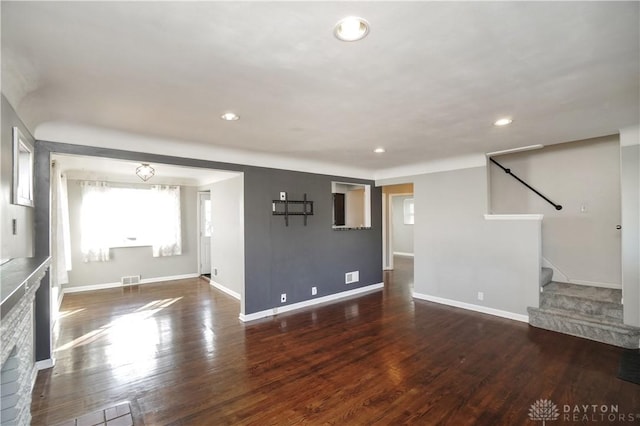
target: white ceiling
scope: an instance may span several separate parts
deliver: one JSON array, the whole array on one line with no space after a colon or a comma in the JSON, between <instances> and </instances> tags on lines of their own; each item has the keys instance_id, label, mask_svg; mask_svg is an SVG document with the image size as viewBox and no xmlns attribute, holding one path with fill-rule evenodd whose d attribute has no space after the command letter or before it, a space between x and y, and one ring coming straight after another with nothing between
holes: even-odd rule
<instances>
[{"instance_id":1,"label":"white ceiling","mask_svg":"<svg viewBox=\"0 0 640 426\"><path fill-rule=\"evenodd\" d=\"M66 141L55 126L109 129L148 138L225 149L377 171L539 143L546 145L616 133L619 129L640 122L640 20L639 2L119 2L2 2L2 91L37 138ZM332 37L333 24L346 15L361 15L371 23L370 34L361 42L345 43ZM226 123L218 118L224 111L236 111L242 119ZM512 126L495 128L492 122L502 116L513 116ZM382 145L388 152L379 156L371 150Z\"/></svg>"},{"instance_id":2,"label":"white ceiling","mask_svg":"<svg viewBox=\"0 0 640 426\"><path fill-rule=\"evenodd\" d=\"M135 173L136 169L142 163L125 160L71 155L54 154L52 157L61 173L65 173L68 179L85 180L96 180L113 182L145 184ZM145 183L150 184L163 184L197 186L203 186L239 175L237 172L228 172L203 168L187 167L156 163L151 164L155 171L155 175Z\"/></svg>"}]
</instances>

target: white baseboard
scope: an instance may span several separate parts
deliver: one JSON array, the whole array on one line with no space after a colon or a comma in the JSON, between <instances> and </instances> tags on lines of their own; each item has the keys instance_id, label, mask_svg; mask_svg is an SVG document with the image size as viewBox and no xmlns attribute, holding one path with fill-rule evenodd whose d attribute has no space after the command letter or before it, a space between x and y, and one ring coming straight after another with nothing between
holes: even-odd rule
<instances>
[{"instance_id":1,"label":"white baseboard","mask_svg":"<svg viewBox=\"0 0 640 426\"><path fill-rule=\"evenodd\" d=\"M209 279L210 285L223 292L233 297L238 300L241 300L241 295L238 293L232 290L221 284L216 282L211 279Z\"/></svg>"},{"instance_id":2,"label":"white baseboard","mask_svg":"<svg viewBox=\"0 0 640 426\"><path fill-rule=\"evenodd\" d=\"M33 391L37 378L37 377L39 370L36 366L35 362L32 367L31 378L31 392Z\"/></svg>"},{"instance_id":3,"label":"white baseboard","mask_svg":"<svg viewBox=\"0 0 640 426\"><path fill-rule=\"evenodd\" d=\"M569 282L568 283L572 284L597 287L613 289L622 289L622 285L620 284L600 282L596 282L581 280L575 280L571 279L567 281Z\"/></svg>"},{"instance_id":4,"label":"white baseboard","mask_svg":"<svg viewBox=\"0 0 640 426\"><path fill-rule=\"evenodd\" d=\"M414 253L400 252L393 252L393 255L396 256L413 257L414 257Z\"/></svg>"},{"instance_id":5,"label":"white baseboard","mask_svg":"<svg viewBox=\"0 0 640 426\"><path fill-rule=\"evenodd\" d=\"M378 283L358 288L317 298L279 307L274 308L246 315L240 314L239 319L244 322L252 321L263 318L312 306L327 302L334 301L355 295L367 293L379 290L384 287L384 283Z\"/></svg>"},{"instance_id":6,"label":"white baseboard","mask_svg":"<svg viewBox=\"0 0 640 426\"><path fill-rule=\"evenodd\" d=\"M595 287L613 289L621 290L623 285L613 283L597 282L582 280L575 280L562 277L557 278L554 273L553 280L555 282L569 284L573 284L577 285Z\"/></svg>"},{"instance_id":7,"label":"white baseboard","mask_svg":"<svg viewBox=\"0 0 640 426\"><path fill-rule=\"evenodd\" d=\"M487 314L528 323L529 321L528 315L524 315L482 306L434 296L413 292L412 296L415 298L464 309Z\"/></svg>"},{"instance_id":8,"label":"white baseboard","mask_svg":"<svg viewBox=\"0 0 640 426\"><path fill-rule=\"evenodd\" d=\"M201 275L197 273L191 273L189 274L185 274L170 276L150 278L140 280L140 284L156 283L161 282L172 281L176 280L196 278Z\"/></svg>"},{"instance_id":9,"label":"white baseboard","mask_svg":"<svg viewBox=\"0 0 640 426\"><path fill-rule=\"evenodd\" d=\"M89 285L84 286L62 287L63 294L72 293L90 291L122 287L126 287L121 284L121 282L111 282L113 283L108 283ZM139 284L146 284L163 282L183 279L196 278L200 276L198 273L193 273L189 274L175 275L173 276L157 277L141 279Z\"/></svg>"},{"instance_id":10,"label":"white baseboard","mask_svg":"<svg viewBox=\"0 0 640 426\"><path fill-rule=\"evenodd\" d=\"M622 285L620 284L582 280L571 279L558 268L547 259L542 256L542 266L550 268L553 270L553 281L557 282L580 285L596 287L614 289L622 289Z\"/></svg>"},{"instance_id":11,"label":"white baseboard","mask_svg":"<svg viewBox=\"0 0 640 426\"><path fill-rule=\"evenodd\" d=\"M542 267L546 267L552 269L553 273L552 276L552 280L557 282L561 282L568 283L570 282L569 278L558 268L547 259L543 256L541 259Z\"/></svg>"},{"instance_id":12,"label":"white baseboard","mask_svg":"<svg viewBox=\"0 0 640 426\"><path fill-rule=\"evenodd\" d=\"M54 367L55 363L55 359L53 358L43 360L35 362L35 366L38 371L51 368Z\"/></svg>"},{"instance_id":13,"label":"white baseboard","mask_svg":"<svg viewBox=\"0 0 640 426\"><path fill-rule=\"evenodd\" d=\"M61 307L64 295L64 289L61 285L59 288L59 290L57 304L58 312L60 311L60 307Z\"/></svg>"},{"instance_id":14,"label":"white baseboard","mask_svg":"<svg viewBox=\"0 0 640 426\"><path fill-rule=\"evenodd\" d=\"M89 291L100 290L114 288L123 286L120 282L114 282L112 283L108 283L89 285L82 286L64 287L62 289L64 294Z\"/></svg>"}]
</instances>

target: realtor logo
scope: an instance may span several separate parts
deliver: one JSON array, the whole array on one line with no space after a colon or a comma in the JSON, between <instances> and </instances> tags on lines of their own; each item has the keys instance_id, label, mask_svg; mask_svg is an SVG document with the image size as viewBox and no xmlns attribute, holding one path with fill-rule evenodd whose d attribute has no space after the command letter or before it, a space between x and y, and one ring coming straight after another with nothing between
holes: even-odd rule
<instances>
[{"instance_id":1,"label":"realtor logo","mask_svg":"<svg viewBox=\"0 0 640 426\"><path fill-rule=\"evenodd\" d=\"M542 421L542 425L545 426L546 421L553 421L557 420L560 415L558 408L551 400L541 399L532 404L529 410L529 418L534 421Z\"/></svg>"}]
</instances>

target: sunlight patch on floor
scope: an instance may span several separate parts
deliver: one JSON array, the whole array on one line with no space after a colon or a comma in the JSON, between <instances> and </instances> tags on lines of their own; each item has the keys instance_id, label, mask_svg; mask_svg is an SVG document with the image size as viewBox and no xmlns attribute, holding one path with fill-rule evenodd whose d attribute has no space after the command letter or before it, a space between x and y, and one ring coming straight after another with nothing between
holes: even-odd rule
<instances>
[{"instance_id":1,"label":"sunlight patch on floor","mask_svg":"<svg viewBox=\"0 0 640 426\"><path fill-rule=\"evenodd\" d=\"M85 308L82 308L73 310L65 311L59 311L56 319L61 319L69 317L77 313L81 312L85 310Z\"/></svg>"},{"instance_id":2,"label":"sunlight patch on floor","mask_svg":"<svg viewBox=\"0 0 640 426\"><path fill-rule=\"evenodd\" d=\"M112 333L119 335L113 340L118 341L122 339L128 341L135 341L142 337L139 335L133 335L133 333L142 329L148 331L148 327L145 327L145 322L159 311L166 308L179 301L183 297L164 299L153 301L137 309L133 313L125 314L105 325L97 329L91 331L57 348L54 352L58 352L92 343ZM77 311L70 311L74 313Z\"/></svg>"}]
</instances>

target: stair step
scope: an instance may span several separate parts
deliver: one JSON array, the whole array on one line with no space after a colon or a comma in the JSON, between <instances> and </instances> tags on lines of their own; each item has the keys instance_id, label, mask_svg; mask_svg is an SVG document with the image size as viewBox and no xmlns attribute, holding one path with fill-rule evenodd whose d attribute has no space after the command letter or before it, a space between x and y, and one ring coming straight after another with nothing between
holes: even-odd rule
<instances>
[{"instance_id":1,"label":"stair step","mask_svg":"<svg viewBox=\"0 0 640 426\"><path fill-rule=\"evenodd\" d=\"M555 282L553 281L544 287L543 293L554 293L605 302L621 303L622 293L621 289L613 289L565 283Z\"/></svg>"},{"instance_id":2,"label":"stair step","mask_svg":"<svg viewBox=\"0 0 640 426\"><path fill-rule=\"evenodd\" d=\"M598 320L607 321L622 324L623 320L623 308L620 302L621 298L621 291L617 290L561 283L553 282L544 288L543 292L540 297L540 308L551 309L557 309L576 314L588 316Z\"/></svg>"},{"instance_id":3,"label":"stair step","mask_svg":"<svg viewBox=\"0 0 640 426\"><path fill-rule=\"evenodd\" d=\"M554 271L550 268L544 267L541 268L540 281L540 285L541 287L545 287L547 285L552 282L553 272Z\"/></svg>"},{"instance_id":4,"label":"stair step","mask_svg":"<svg viewBox=\"0 0 640 426\"><path fill-rule=\"evenodd\" d=\"M615 322L578 314L559 309L551 308L536 308L528 307L529 319L529 324L536 327L584 338L625 348L636 349L640 348L640 328L630 326Z\"/></svg>"}]
</instances>

